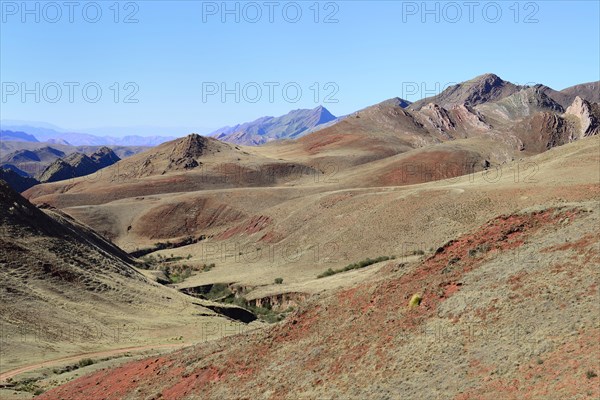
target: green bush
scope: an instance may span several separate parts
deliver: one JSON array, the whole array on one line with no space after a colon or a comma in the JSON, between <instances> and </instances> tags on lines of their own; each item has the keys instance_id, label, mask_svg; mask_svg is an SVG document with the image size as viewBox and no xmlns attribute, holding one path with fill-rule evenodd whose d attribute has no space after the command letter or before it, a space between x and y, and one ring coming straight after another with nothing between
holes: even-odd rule
<instances>
[{"instance_id":1,"label":"green bush","mask_svg":"<svg viewBox=\"0 0 600 400\"><path fill-rule=\"evenodd\" d=\"M386 256L381 256L374 259L368 258L364 260L357 263L349 264L341 269L335 270L331 268L322 273L317 276L317 278L321 278L330 276L335 274L352 270L364 268L370 265L395 258L394 256L390 257Z\"/></svg>"},{"instance_id":2,"label":"green bush","mask_svg":"<svg viewBox=\"0 0 600 400\"><path fill-rule=\"evenodd\" d=\"M215 268L215 264L213 263L209 264L204 264L202 268L201 267L202 272L207 272Z\"/></svg>"},{"instance_id":3,"label":"green bush","mask_svg":"<svg viewBox=\"0 0 600 400\"><path fill-rule=\"evenodd\" d=\"M274 283L277 284L282 284L283 282L283 278L275 278Z\"/></svg>"},{"instance_id":4,"label":"green bush","mask_svg":"<svg viewBox=\"0 0 600 400\"><path fill-rule=\"evenodd\" d=\"M409 307L415 307L419 306L422 300L422 299L421 295L417 294L414 294L411 298L409 302Z\"/></svg>"},{"instance_id":5,"label":"green bush","mask_svg":"<svg viewBox=\"0 0 600 400\"><path fill-rule=\"evenodd\" d=\"M206 295L207 298L211 300L222 299L222 298L232 296L232 292L227 284L219 283L217 283L212 286L210 290Z\"/></svg>"},{"instance_id":6,"label":"green bush","mask_svg":"<svg viewBox=\"0 0 600 400\"><path fill-rule=\"evenodd\" d=\"M336 273L333 269L329 268L329 269L322 273L317 276L317 278L321 278L330 276L336 274Z\"/></svg>"},{"instance_id":7,"label":"green bush","mask_svg":"<svg viewBox=\"0 0 600 400\"><path fill-rule=\"evenodd\" d=\"M78 366L81 368L94 364L94 362L93 360L89 358L84 358L86 359L83 359L78 362Z\"/></svg>"}]
</instances>

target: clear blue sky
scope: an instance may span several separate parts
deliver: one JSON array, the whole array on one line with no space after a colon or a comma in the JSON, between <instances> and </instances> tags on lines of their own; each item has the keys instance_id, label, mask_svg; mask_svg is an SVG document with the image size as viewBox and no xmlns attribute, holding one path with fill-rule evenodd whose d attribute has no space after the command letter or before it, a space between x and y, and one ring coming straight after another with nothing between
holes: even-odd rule
<instances>
[{"instance_id":1,"label":"clear blue sky","mask_svg":"<svg viewBox=\"0 0 600 400\"><path fill-rule=\"evenodd\" d=\"M353 1L319 2L319 16L315 16L314 1L298 2L302 15L297 23L294 3L276 1L273 10L262 1L237 3L239 12L223 15L222 2L180 1L154 1L120 2L117 17L113 1L100 1L102 15L95 24L96 9L83 1L74 8L72 24L68 7L61 6L59 19L56 10L45 2L27 2L31 9L39 8L39 13L26 14L21 2L2 1L1 48L2 118L47 122L68 128L86 128L114 126L192 127L201 133L225 125L251 120L264 115L280 115L297 108L311 108L323 103L333 114L342 115L394 96L402 96L413 101L430 93L414 92L414 84L424 85L429 89L469 79L482 73L493 72L508 80L522 84L543 83L557 89L600 79L599 1L549 1L527 2L480 2L472 11L461 1L457 1L461 15L447 2L428 2L426 8L437 11L425 15L420 2L384 1ZM262 88L262 96L255 104L256 89L250 85L237 103L232 93L223 102L220 95L209 95L203 91L210 82L225 83L230 90L254 81ZM96 104L89 101L95 97L95 86L88 87L88 100L83 97L82 86L95 81L102 90L102 96ZM40 103L32 93L22 99L19 84L24 83L35 92L35 83L40 82ZM137 103L125 103L123 96L136 90ZM72 103L65 82L77 82ZM272 104L269 98L268 82L276 82ZM299 102L294 102L296 84L303 90ZM120 85L119 102L114 102L115 82ZM62 95L56 102L57 94L53 82L62 87ZM294 82L288 89L288 97L283 97L282 86ZM325 96L338 90L331 98L338 103L325 102ZM315 81L319 87L319 97L315 99ZM498 18L495 4L499 5L502 15ZM127 16L138 22L123 23ZM227 6L234 10L237 4L231 1ZM262 14L257 18L257 4Z\"/></svg>"}]
</instances>

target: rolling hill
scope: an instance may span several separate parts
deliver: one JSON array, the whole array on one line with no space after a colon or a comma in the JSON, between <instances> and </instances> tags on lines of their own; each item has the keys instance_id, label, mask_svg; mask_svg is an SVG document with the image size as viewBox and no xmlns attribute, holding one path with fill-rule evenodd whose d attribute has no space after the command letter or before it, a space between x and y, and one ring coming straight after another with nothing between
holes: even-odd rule
<instances>
[{"instance_id":1,"label":"rolling hill","mask_svg":"<svg viewBox=\"0 0 600 400\"><path fill-rule=\"evenodd\" d=\"M139 265L130 256L86 226L57 210L40 210L11 189L4 181L0 181L0 239L2 251L0 255L0 321L3 331L0 355L2 372L28 363L68 354L84 353L90 349L107 349L156 344L172 337L201 338L203 334L197 330L198 325L217 323L236 324L209 309L211 303L192 298L150 280L138 269ZM162 327L158 332L157 325Z\"/></svg>"},{"instance_id":2,"label":"rolling hill","mask_svg":"<svg viewBox=\"0 0 600 400\"><path fill-rule=\"evenodd\" d=\"M417 257L402 256L373 266L318 279L301 276L308 266L297 260L290 269L277 271L289 285L260 288L262 299L278 306L286 294L303 290L305 299L285 321L254 335L240 335L160 357L135 361L114 369L96 372L44 394L41 399L75 399L102 395L106 399L161 397L166 398L260 398L279 399L347 397L356 398L516 398L527 392L537 398L556 399L599 396L597 381L598 277L594 269L600 258L594 238L599 234L598 135L559 147L530 159L539 169L534 179L515 180L516 163L498 179L481 174L415 186L323 193L310 203L304 198L304 212L291 204L285 208L307 229L283 220L273 228L288 228L288 243L300 243L307 231L317 240L335 241L343 252L359 246L360 251L351 252L353 260L359 254L397 254L401 251L416 250ZM246 261L217 272L213 279L236 275L249 284L262 270ZM272 268L264 268L263 275L273 277Z\"/></svg>"}]
</instances>

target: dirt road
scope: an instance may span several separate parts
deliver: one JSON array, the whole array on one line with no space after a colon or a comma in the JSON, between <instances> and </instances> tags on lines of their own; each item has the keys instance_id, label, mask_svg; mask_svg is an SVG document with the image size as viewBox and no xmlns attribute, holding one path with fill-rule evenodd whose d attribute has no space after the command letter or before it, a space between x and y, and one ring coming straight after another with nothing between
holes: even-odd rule
<instances>
[{"instance_id":1,"label":"dirt road","mask_svg":"<svg viewBox=\"0 0 600 400\"><path fill-rule=\"evenodd\" d=\"M76 362L85 358L104 357L108 357L129 352L149 350L153 349L174 348L189 346L189 342L182 344L151 345L110 350L100 352L84 353L72 356L65 357L34 364L18 368L10 371L4 372L0 374L0 382L5 382L9 379L21 374L42 368L56 365L68 362Z\"/></svg>"}]
</instances>

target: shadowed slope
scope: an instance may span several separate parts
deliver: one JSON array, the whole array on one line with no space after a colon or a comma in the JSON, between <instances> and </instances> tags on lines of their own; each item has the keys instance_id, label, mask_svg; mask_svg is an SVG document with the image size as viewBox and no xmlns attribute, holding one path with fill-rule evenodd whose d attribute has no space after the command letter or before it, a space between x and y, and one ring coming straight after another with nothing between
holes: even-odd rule
<instances>
[{"instance_id":1,"label":"shadowed slope","mask_svg":"<svg viewBox=\"0 0 600 400\"><path fill-rule=\"evenodd\" d=\"M193 333L193 323L206 322L200 315L217 315L207 308L193 304L196 300L150 281L134 268L134 261L120 249L87 227L58 211L43 211L32 205L14 191L4 182L0 181L0 320L3 334L0 354L2 371L39 360L63 355L83 352L87 349L108 349L161 342L178 332L178 336L199 337L199 332ZM152 330L161 325L162 331Z\"/></svg>"}]
</instances>

